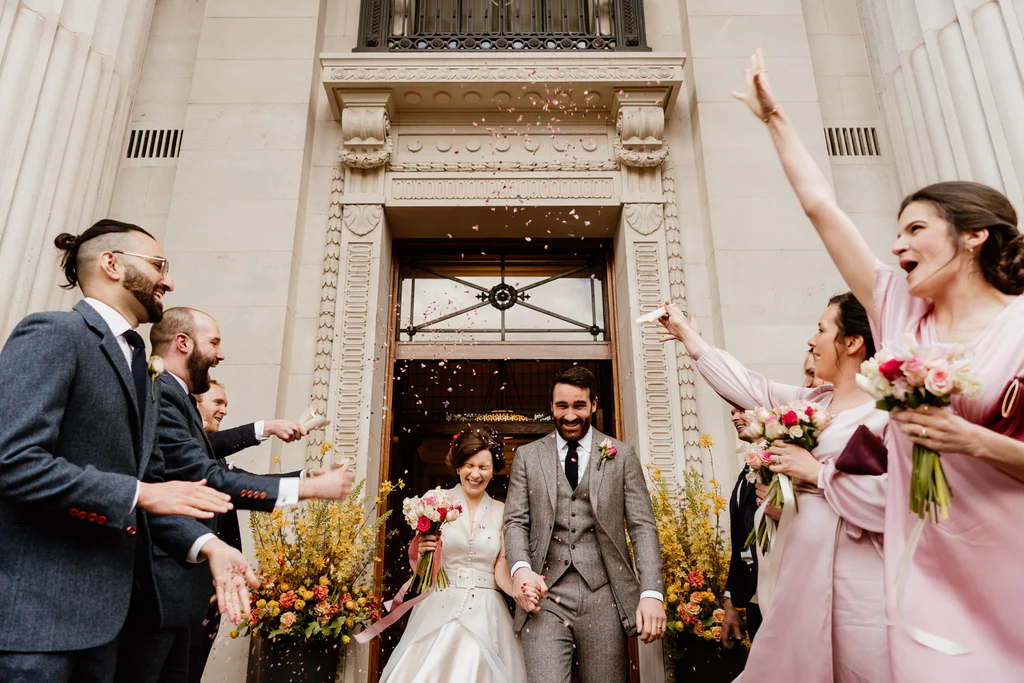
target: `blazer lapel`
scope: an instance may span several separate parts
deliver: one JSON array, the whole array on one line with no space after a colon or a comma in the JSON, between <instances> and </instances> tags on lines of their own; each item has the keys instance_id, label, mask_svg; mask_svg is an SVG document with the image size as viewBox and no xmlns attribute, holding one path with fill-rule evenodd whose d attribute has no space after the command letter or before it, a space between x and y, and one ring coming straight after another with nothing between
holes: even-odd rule
<instances>
[{"instance_id":1,"label":"blazer lapel","mask_svg":"<svg viewBox=\"0 0 1024 683\"><path fill-rule=\"evenodd\" d=\"M560 468L556 438L554 433L545 438L548 440L544 447L544 454L542 458L541 464L547 486L552 511L557 510L557 484Z\"/></svg>"},{"instance_id":2,"label":"blazer lapel","mask_svg":"<svg viewBox=\"0 0 1024 683\"><path fill-rule=\"evenodd\" d=\"M151 407L145 411L145 421L142 432L142 451L139 458L139 476L142 477L147 467L156 437L159 415L159 405L155 398L159 399L157 383L153 380L152 375L147 375L147 399L151 401Z\"/></svg>"},{"instance_id":3,"label":"blazer lapel","mask_svg":"<svg viewBox=\"0 0 1024 683\"><path fill-rule=\"evenodd\" d=\"M596 520L598 516L598 502L600 499L599 492L604 473L604 468L601 463L601 455L599 445L606 437L595 429L591 428L593 432L591 444L591 451L588 462L588 470L590 471L589 490L591 506Z\"/></svg>"},{"instance_id":4,"label":"blazer lapel","mask_svg":"<svg viewBox=\"0 0 1024 683\"><path fill-rule=\"evenodd\" d=\"M139 409L131 371L122 351L111 331L100 315L88 303L80 302L74 307L83 317L88 325L101 336L100 347L112 366L128 399L133 414L132 427L137 439L140 435L139 422Z\"/></svg>"}]
</instances>

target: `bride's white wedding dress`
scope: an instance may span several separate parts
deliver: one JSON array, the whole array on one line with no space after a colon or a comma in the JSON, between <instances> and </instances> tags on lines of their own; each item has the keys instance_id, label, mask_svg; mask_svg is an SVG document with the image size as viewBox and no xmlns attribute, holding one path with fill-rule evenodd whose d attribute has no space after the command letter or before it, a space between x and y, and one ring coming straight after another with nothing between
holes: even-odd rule
<instances>
[{"instance_id":1,"label":"bride's white wedding dress","mask_svg":"<svg viewBox=\"0 0 1024 683\"><path fill-rule=\"evenodd\" d=\"M504 504L485 494L476 511L472 529L460 485L453 490L463 503L464 514L455 522L444 526L442 532L442 563L451 582L447 589L432 592L413 609L403 636L382 674L380 683L526 683L526 674L522 646L514 631L509 611L494 581L494 566L500 553Z\"/></svg>"}]
</instances>

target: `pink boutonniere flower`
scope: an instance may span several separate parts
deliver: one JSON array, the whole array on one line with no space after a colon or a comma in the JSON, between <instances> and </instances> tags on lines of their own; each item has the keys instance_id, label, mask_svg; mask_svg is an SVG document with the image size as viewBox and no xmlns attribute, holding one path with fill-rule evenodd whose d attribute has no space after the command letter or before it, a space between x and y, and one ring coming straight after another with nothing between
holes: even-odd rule
<instances>
[{"instance_id":1,"label":"pink boutonniere flower","mask_svg":"<svg viewBox=\"0 0 1024 683\"><path fill-rule=\"evenodd\" d=\"M599 444L600 458L598 469L600 470L604 462L610 459L614 459L617 454L617 449L610 438L606 438Z\"/></svg>"}]
</instances>

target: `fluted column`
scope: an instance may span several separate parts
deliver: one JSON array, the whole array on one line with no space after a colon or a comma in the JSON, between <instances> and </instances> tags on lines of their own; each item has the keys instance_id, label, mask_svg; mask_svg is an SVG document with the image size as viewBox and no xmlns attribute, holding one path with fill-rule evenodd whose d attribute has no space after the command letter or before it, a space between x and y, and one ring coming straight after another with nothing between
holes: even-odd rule
<instances>
[{"instance_id":1,"label":"fluted column","mask_svg":"<svg viewBox=\"0 0 1024 683\"><path fill-rule=\"evenodd\" d=\"M964 179L987 183L1004 191L1019 208L1024 204L1024 50L1024 2L1017 0L907 0L899 3L886 0L860 0L877 89L890 128L894 133L895 158L902 192L908 192L924 184L941 180Z\"/></svg>"},{"instance_id":2,"label":"fluted column","mask_svg":"<svg viewBox=\"0 0 1024 683\"><path fill-rule=\"evenodd\" d=\"M62 231L79 232L108 210L155 0L6 0L0 14L0 248L0 329L4 338L25 313L69 304L74 296L57 289L56 257L51 245L53 237Z\"/></svg>"}]
</instances>

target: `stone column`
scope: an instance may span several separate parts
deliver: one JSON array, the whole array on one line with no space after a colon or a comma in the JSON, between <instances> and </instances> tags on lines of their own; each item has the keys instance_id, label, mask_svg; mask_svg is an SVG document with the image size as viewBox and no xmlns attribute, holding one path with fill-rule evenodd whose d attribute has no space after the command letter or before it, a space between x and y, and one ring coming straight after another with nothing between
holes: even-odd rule
<instances>
[{"instance_id":1,"label":"stone column","mask_svg":"<svg viewBox=\"0 0 1024 683\"><path fill-rule=\"evenodd\" d=\"M925 184L943 180L963 179L983 182L1004 191L1019 209L1024 203L1024 79L1024 3L981 0L909 0L900 4L878 0L862 0L861 7L875 82L894 145L901 192L907 193Z\"/></svg>"},{"instance_id":2,"label":"stone column","mask_svg":"<svg viewBox=\"0 0 1024 683\"><path fill-rule=\"evenodd\" d=\"M0 302L0 335L4 338L25 313L69 304L76 296L57 289L57 267L51 239L61 231L79 232L108 211L155 0L7 0L0 11L0 241L0 290L6 294Z\"/></svg>"}]
</instances>

